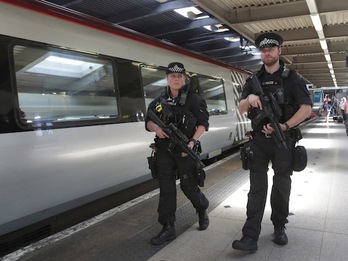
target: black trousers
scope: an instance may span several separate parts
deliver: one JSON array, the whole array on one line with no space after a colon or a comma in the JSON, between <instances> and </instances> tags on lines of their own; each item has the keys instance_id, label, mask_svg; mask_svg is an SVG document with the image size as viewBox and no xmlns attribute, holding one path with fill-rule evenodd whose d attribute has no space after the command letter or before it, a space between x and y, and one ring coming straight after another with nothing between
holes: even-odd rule
<instances>
[{"instance_id":1,"label":"black trousers","mask_svg":"<svg viewBox=\"0 0 348 261\"><path fill-rule=\"evenodd\" d=\"M243 227L243 235L258 240L261 230L261 224L264 213L265 206L267 198L268 182L268 178L267 173L270 160L274 171L273 181L270 199L272 208L271 219L274 226L284 226L288 221L287 219L289 211L289 200L291 188L291 176L293 171L291 166L292 158L292 151L295 144L289 132L285 132L287 148L286 150L283 146L279 147L273 138L268 138L263 134L260 133L255 135L251 144L251 149L253 152L253 156L250 169L250 190L248 194L247 211L247 219Z\"/></svg>"},{"instance_id":2,"label":"black trousers","mask_svg":"<svg viewBox=\"0 0 348 261\"><path fill-rule=\"evenodd\" d=\"M209 201L199 188L195 172L195 165L189 157L182 157L180 152L175 153L169 152L165 149L158 148L156 155L156 162L158 170L158 177L160 193L158 209L159 216L158 217L158 221L163 225L167 223L175 222L176 219L175 214L177 206L177 200L176 181L177 177L180 178L180 188L186 196L191 202L193 206L198 212L205 211L209 205Z\"/></svg>"}]
</instances>

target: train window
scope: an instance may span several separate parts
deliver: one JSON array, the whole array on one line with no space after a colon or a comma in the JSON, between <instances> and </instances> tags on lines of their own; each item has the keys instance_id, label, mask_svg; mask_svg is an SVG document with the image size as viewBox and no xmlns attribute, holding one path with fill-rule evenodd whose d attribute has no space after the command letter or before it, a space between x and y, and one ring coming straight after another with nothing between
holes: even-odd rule
<instances>
[{"instance_id":1,"label":"train window","mask_svg":"<svg viewBox=\"0 0 348 261\"><path fill-rule=\"evenodd\" d=\"M52 127L60 123L76 121L79 122L86 120L115 119L118 114L115 92L114 76L111 61L75 52L70 52L56 48L49 49L29 46L16 45L13 50L14 56L14 62L16 73L16 82L20 109L25 115L25 119L27 123L49 122Z\"/></svg>"},{"instance_id":2,"label":"train window","mask_svg":"<svg viewBox=\"0 0 348 261\"><path fill-rule=\"evenodd\" d=\"M227 113L227 109L224 86L222 79L206 76L193 74L190 79L191 88L194 88L195 92L200 94L206 100L209 113L212 115L221 114ZM144 90L144 95L145 99L146 107L148 107L149 103L159 95L166 88L167 84L165 70L149 67L144 66L141 68Z\"/></svg>"},{"instance_id":3,"label":"train window","mask_svg":"<svg viewBox=\"0 0 348 261\"><path fill-rule=\"evenodd\" d=\"M139 62L117 58L116 60L117 66L117 83L119 95L119 100L118 102L120 122L136 122L144 120L145 113L145 103L143 98L143 94L141 86L141 78L139 66Z\"/></svg>"},{"instance_id":4,"label":"train window","mask_svg":"<svg viewBox=\"0 0 348 261\"><path fill-rule=\"evenodd\" d=\"M163 70L156 68L142 66L141 69L144 93L146 107L146 109L152 100L153 100L166 88L167 84L166 75L165 70Z\"/></svg>"},{"instance_id":5,"label":"train window","mask_svg":"<svg viewBox=\"0 0 348 261\"><path fill-rule=\"evenodd\" d=\"M227 109L225 91L223 81L223 79L210 77L199 75L198 77L200 92L207 103L208 111L210 115L225 114L227 113Z\"/></svg>"}]
</instances>

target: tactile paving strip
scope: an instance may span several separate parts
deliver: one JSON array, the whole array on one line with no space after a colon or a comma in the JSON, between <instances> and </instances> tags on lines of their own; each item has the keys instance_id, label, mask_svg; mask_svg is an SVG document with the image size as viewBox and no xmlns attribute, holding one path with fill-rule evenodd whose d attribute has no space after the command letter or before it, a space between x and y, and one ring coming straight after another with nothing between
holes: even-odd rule
<instances>
[{"instance_id":1,"label":"tactile paving strip","mask_svg":"<svg viewBox=\"0 0 348 261\"><path fill-rule=\"evenodd\" d=\"M157 234L158 234L162 227L157 223L146 228L128 240L128 242L115 246L115 248L105 253L99 257L99 260L104 261L117 261L147 260L168 244L171 242L169 242L159 246L150 245L150 239ZM235 171L222 180L205 191L204 192L210 201L210 205L207 212L209 212L215 208L225 200L230 195L248 180L248 174L242 169ZM193 208L191 203L188 202L177 209L176 216L176 222L175 224L177 235L178 236L184 232L199 220Z\"/></svg>"}]
</instances>

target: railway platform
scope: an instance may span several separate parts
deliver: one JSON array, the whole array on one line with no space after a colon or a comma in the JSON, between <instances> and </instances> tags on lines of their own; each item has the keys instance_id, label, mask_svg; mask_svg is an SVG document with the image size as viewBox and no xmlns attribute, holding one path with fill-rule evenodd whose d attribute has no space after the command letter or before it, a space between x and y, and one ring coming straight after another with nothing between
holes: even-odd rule
<instances>
[{"instance_id":1,"label":"railway platform","mask_svg":"<svg viewBox=\"0 0 348 261\"><path fill-rule=\"evenodd\" d=\"M270 206L268 200L262 224L262 230L258 244L258 251L251 253L235 250L231 247L233 240L242 238L241 230L245 220L245 210L249 186L248 171L242 170L238 153L209 166L206 170L207 176L205 185L202 189L210 201L209 213L210 225L206 231L198 231L198 217L190 203L178 187L178 204L176 228L177 232L177 239L159 246L150 245L150 239L160 231L161 227L157 222L157 214L158 190L154 191L87 221L3 257L0 260L12 261L16 260L27 261L59 261L63 260L84 261L146 260L153 261L190 261L194 260L207 261L244 260L291 261L289 260L318 261L347 260L348 252L348 224L346 220L348 213L348 176L347 168L348 140L344 124L331 120L326 124L323 118L316 118L303 125L302 131L304 138L298 143L306 147L308 154L308 164L306 169L301 172L293 172L289 222L285 228L290 242L284 246L279 246L273 243L273 228L270 218ZM272 183L272 172L269 171L269 182Z\"/></svg>"}]
</instances>

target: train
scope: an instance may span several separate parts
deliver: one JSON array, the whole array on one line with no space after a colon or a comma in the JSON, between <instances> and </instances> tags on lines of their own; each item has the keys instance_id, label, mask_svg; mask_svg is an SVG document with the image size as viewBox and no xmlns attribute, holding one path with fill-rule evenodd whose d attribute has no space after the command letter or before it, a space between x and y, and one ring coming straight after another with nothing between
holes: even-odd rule
<instances>
[{"instance_id":1,"label":"train","mask_svg":"<svg viewBox=\"0 0 348 261\"><path fill-rule=\"evenodd\" d=\"M0 238L94 201L152 179L147 163L147 157L151 152L149 146L155 135L145 130L144 120L148 104L166 87L165 67L171 62L178 61L185 65L189 78L195 76L208 106L210 127L201 140L203 150L201 159L213 158L245 141L245 133L250 127L250 121L238 112L238 99L243 85L250 72L147 36L57 7L43 9L38 2L36 6L16 1L0 1L0 118L1 169L0 176Z\"/></svg>"}]
</instances>

